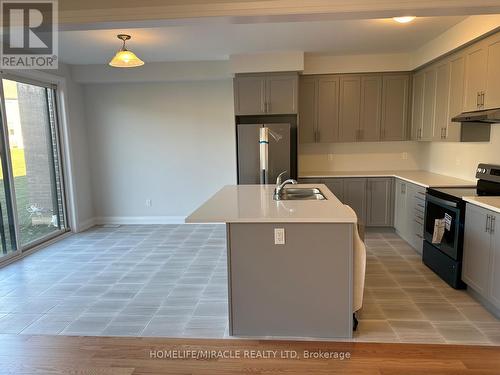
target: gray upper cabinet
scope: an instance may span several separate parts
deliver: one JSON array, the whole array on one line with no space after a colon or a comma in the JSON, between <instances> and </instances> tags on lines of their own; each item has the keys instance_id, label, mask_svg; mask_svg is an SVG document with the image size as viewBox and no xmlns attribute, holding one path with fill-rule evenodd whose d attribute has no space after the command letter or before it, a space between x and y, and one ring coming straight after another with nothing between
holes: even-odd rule
<instances>
[{"instance_id":1,"label":"gray upper cabinet","mask_svg":"<svg viewBox=\"0 0 500 375\"><path fill-rule=\"evenodd\" d=\"M266 112L265 107L266 86L265 85L266 81L265 76L239 76L234 79L234 89L235 111L236 115L248 115L263 114Z\"/></svg>"},{"instance_id":2,"label":"gray upper cabinet","mask_svg":"<svg viewBox=\"0 0 500 375\"><path fill-rule=\"evenodd\" d=\"M383 88L381 130L381 140L386 141L398 141L407 139L409 96L409 85L410 79L409 74L384 74L383 79Z\"/></svg>"},{"instance_id":3,"label":"gray upper cabinet","mask_svg":"<svg viewBox=\"0 0 500 375\"><path fill-rule=\"evenodd\" d=\"M371 226L389 227L393 226L394 195L393 192L393 178L371 178L367 180L367 202L366 225Z\"/></svg>"},{"instance_id":4,"label":"gray upper cabinet","mask_svg":"<svg viewBox=\"0 0 500 375\"><path fill-rule=\"evenodd\" d=\"M349 205L356 213L358 217L358 221L362 224L366 224L366 188L367 178L345 178L343 182L343 203Z\"/></svg>"},{"instance_id":5,"label":"gray upper cabinet","mask_svg":"<svg viewBox=\"0 0 500 375\"><path fill-rule=\"evenodd\" d=\"M482 109L484 106L485 93L486 89L488 51L484 42L482 41L471 46L465 51L466 59L465 84L465 88L464 111L473 111Z\"/></svg>"},{"instance_id":6,"label":"gray upper cabinet","mask_svg":"<svg viewBox=\"0 0 500 375\"><path fill-rule=\"evenodd\" d=\"M299 137L300 143L319 143L317 142L330 143L338 141L339 76L303 76L300 78L299 111Z\"/></svg>"},{"instance_id":7,"label":"gray upper cabinet","mask_svg":"<svg viewBox=\"0 0 500 375\"><path fill-rule=\"evenodd\" d=\"M436 68L436 87L435 100L434 123L433 140L445 140L449 121L449 102L450 80L450 64L446 61L440 64Z\"/></svg>"},{"instance_id":8,"label":"gray upper cabinet","mask_svg":"<svg viewBox=\"0 0 500 375\"><path fill-rule=\"evenodd\" d=\"M339 142L353 142L357 140L359 136L360 122L361 92L361 77L358 75L343 75L340 79L340 90L339 133Z\"/></svg>"},{"instance_id":9,"label":"gray upper cabinet","mask_svg":"<svg viewBox=\"0 0 500 375\"><path fill-rule=\"evenodd\" d=\"M486 87L486 91L484 101L484 107L487 109L496 108L500 108L500 34L497 34L487 39L487 51L488 57L487 64Z\"/></svg>"},{"instance_id":10,"label":"gray upper cabinet","mask_svg":"<svg viewBox=\"0 0 500 375\"><path fill-rule=\"evenodd\" d=\"M234 89L235 111L235 115L285 114L290 114L297 113L298 101L298 76L295 74L285 74L277 73L272 74L238 75L234 80Z\"/></svg>"},{"instance_id":11,"label":"gray upper cabinet","mask_svg":"<svg viewBox=\"0 0 500 375\"><path fill-rule=\"evenodd\" d=\"M327 76L318 78L318 107L317 114L318 118L317 133L317 142L326 143L338 142L339 118L339 99L340 81L338 76Z\"/></svg>"},{"instance_id":12,"label":"gray upper cabinet","mask_svg":"<svg viewBox=\"0 0 500 375\"><path fill-rule=\"evenodd\" d=\"M269 75L266 79L266 102L267 104L266 113L271 114L293 114L298 112L298 75L282 75L278 74L276 75Z\"/></svg>"},{"instance_id":13,"label":"gray upper cabinet","mask_svg":"<svg viewBox=\"0 0 500 375\"><path fill-rule=\"evenodd\" d=\"M300 143L320 143L375 141L397 141L407 139L410 77L408 73L375 73L371 74L309 75L300 77L299 116Z\"/></svg>"},{"instance_id":14,"label":"gray upper cabinet","mask_svg":"<svg viewBox=\"0 0 500 375\"><path fill-rule=\"evenodd\" d=\"M429 141L434 138L434 121L436 102L436 92L437 76L437 72L435 68L432 68L424 71L424 88L423 111L423 124L421 133L420 140Z\"/></svg>"},{"instance_id":15,"label":"gray upper cabinet","mask_svg":"<svg viewBox=\"0 0 500 375\"><path fill-rule=\"evenodd\" d=\"M299 87L299 143L312 143L317 141L317 129L318 95L318 80L313 77L301 77Z\"/></svg>"},{"instance_id":16,"label":"gray upper cabinet","mask_svg":"<svg viewBox=\"0 0 500 375\"><path fill-rule=\"evenodd\" d=\"M414 74L413 79L413 85L412 108L412 134L411 138L414 140L419 140L421 137L423 129L423 122L424 88L424 73L420 71Z\"/></svg>"},{"instance_id":17,"label":"gray upper cabinet","mask_svg":"<svg viewBox=\"0 0 500 375\"><path fill-rule=\"evenodd\" d=\"M458 142L461 138L461 124L456 122L452 122L451 119L463 112L464 103L464 88L465 66L465 59L464 55L459 55L451 58L449 63L450 77L449 95L448 118L447 128L445 132L445 136L444 140Z\"/></svg>"},{"instance_id":18,"label":"gray upper cabinet","mask_svg":"<svg viewBox=\"0 0 500 375\"><path fill-rule=\"evenodd\" d=\"M357 136L357 140L362 141L376 141L380 140L381 124L382 98L382 77L378 75L361 76L360 118L360 127Z\"/></svg>"}]
</instances>

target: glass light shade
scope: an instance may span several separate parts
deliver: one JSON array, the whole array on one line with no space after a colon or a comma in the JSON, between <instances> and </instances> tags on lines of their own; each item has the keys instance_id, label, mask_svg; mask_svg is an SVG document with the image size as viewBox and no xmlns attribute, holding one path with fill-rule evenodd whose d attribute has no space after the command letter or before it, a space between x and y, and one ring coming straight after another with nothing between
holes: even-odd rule
<instances>
[{"instance_id":1,"label":"glass light shade","mask_svg":"<svg viewBox=\"0 0 500 375\"><path fill-rule=\"evenodd\" d=\"M399 23L407 23L412 21L417 17L413 16L405 16L401 17L393 17L393 20Z\"/></svg>"},{"instance_id":2,"label":"glass light shade","mask_svg":"<svg viewBox=\"0 0 500 375\"><path fill-rule=\"evenodd\" d=\"M144 61L138 58L133 52L126 50L119 50L113 58L109 63L110 66L123 68L136 67L144 65Z\"/></svg>"}]
</instances>

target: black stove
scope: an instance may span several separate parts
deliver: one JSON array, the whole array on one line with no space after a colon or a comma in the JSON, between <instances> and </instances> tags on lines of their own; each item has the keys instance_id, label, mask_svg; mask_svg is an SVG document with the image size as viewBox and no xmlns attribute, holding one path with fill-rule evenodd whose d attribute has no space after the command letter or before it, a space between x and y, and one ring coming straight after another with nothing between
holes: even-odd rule
<instances>
[{"instance_id":1,"label":"black stove","mask_svg":"<svg viewBox=\"0 0 500 375\"><path fill-rule=\"evenodd\" d=\"M423 262L451 286L457 289L462 289L467 286L461 279L461 271L463 248L464 226L466 204L463 197L486 196L500 196L500 165L479 164L476 171L477 185L466 187L428 188L426 195L426 205L424 227Z\"/></svg>"}]
</instances>

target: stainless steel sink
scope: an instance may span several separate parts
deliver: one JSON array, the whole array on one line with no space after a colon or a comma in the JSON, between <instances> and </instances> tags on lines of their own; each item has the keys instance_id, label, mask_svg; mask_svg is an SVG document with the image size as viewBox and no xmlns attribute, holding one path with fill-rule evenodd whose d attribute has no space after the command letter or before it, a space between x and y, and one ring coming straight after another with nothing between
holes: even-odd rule
<instances>
[{"instance_id":1,"label":"stainless steel sink","mask_svg":"<svg viewBox=\"0 0 500 375\"><path fill-rule=\"evenodd\" d=\"M315 188L285 188L282 192L278 200L326 200L325 196L322 193L319 189Z\"/></svg>"}]
</instances>

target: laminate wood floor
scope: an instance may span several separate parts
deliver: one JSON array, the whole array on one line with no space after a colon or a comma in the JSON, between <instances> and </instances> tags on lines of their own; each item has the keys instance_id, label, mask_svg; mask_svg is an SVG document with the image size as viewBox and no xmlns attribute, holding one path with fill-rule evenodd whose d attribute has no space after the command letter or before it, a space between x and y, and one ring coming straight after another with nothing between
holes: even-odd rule
<instances>
[{"instance_id":1,"label":"laminate wood floor","mask_svg":"<svg viewBox=\"0 0 500 375\"><path fill-rule=\"evenodd\" d=\"M340 342L236 340L224 339L172 339L120 337L0 335L0 374L7 374L160 374L366 374L388 375L397 374L424 374L428 375L439 374L500 374L500 348L491 346L463 346L432 344L395 344ZM337 352L338 358L303 358L307 354L329 353L333 357ZM209 359L193 359L194 355L213 356ZM190 358L171 358L176 355Z\"/></svg>"}]
</instances>

